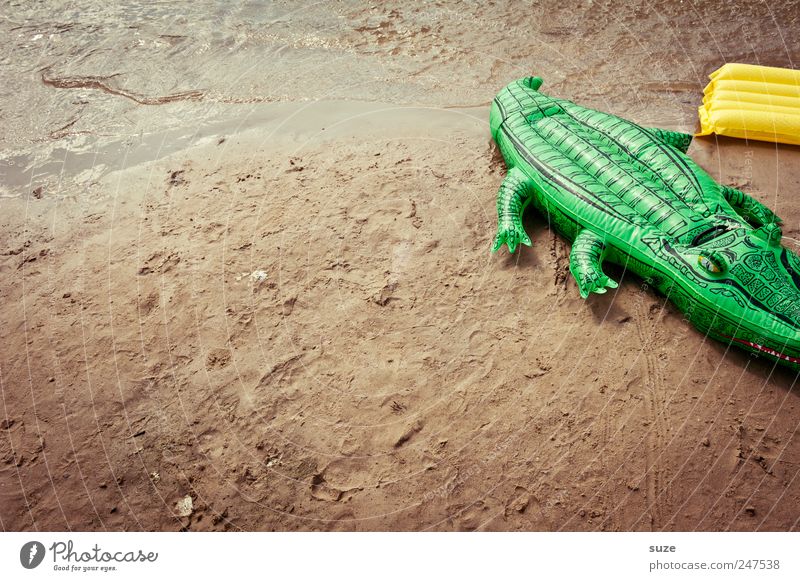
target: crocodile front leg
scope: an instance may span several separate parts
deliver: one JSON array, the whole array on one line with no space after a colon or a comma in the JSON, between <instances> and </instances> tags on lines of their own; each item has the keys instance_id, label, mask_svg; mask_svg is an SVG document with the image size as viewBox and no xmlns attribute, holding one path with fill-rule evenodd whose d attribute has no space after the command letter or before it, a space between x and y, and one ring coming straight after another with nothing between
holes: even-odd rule
<instances>
[{"instance_id":1,"label":"crocodile front leg","mask_svg":"<svg viewBox=\"0 0 800 581\"><path fill-rule=\"evenodd\" d=\"M737 189L722 185L721 190L722 195L740 216L749 221L761 226L769 224L782 222L782 220L768 208L758 201L747 194Z\"/></svg>"},{"instance_id":2,"label":"crocodile front leg","mask_svg":"<svg viewBox=\"0 0 800 581\"><path fill-rule=\"evenodd\" d=\"M570 255L570 270L577 282L581 297L585 299L592 292L603 294L610 288L618 288L618 283L606 276L602 270L602 262L606 247L602 238L594 232L584 229L578 235L574 241Z\"/></svg>"},{"instance_id":3,"label":"crocodile front leg","mask_svg":"<svg viewBox=\"0 0 800 581\"><path fill-rule=\"evenodd\" d=\"M533 188L529 178L520 170L512 167L508 172L500 188L497 196L498 230L492 249L495 253L505 242L509 250L512 254L520 243L531 246L531 240L525 231L522 224L522 215L533 195Z\"/></svg>"}]
</instances>

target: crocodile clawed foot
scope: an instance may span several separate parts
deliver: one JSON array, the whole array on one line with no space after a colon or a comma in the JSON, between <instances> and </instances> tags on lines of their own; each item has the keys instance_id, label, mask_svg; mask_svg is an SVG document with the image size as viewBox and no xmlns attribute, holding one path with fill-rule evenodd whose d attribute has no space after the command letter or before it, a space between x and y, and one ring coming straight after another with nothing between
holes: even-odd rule
<instances>
[{"instance_id":1,"label":"crocodile clawed foot","mask_svg":"<svg viewBox=\"0 0 800 581\"><path fill-rule=\"evenodd\" d=\"M599 277L587 277L580 281L579 282L579 290L581 298L586 299L591 293L604 294L610 289L614 289L618 288L618 283L606 275L603 275Z\"/></svg>"},{"instance_id":2,"label":"crocodile clawed foot","mask_svg":"<svg viewBox=\"0 0 800 581\"><path fill-rule=\"evenodd\" d=\"M495 252L501 248L503 244L507 245L509 252L513 254L518 246L522 244L529 246L532 246L532 241L523 228L508 228L506 229L499 230L494 240L492 251Z\"/></svg>"},{"instance_id":3,"label":"crocodile clawed foot","mask_svg":"<svg viewBox=\"0 0 800 581\"><path fill-rule=\"evenodd\" d=\"M606 247L602 237L589 230L582 230L575 239L570 255L570 269L577 283L581 297L585 299L592 293L603 294L609 289L618 288L618 283L607 276L602 269L602 261Z\"/></svg>"}]
</instances>

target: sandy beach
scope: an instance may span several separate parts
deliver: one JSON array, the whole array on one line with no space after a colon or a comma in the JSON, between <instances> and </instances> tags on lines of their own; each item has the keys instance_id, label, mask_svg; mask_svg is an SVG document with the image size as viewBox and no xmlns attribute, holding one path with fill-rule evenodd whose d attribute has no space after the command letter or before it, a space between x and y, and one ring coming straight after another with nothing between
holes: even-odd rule
<instances>
[{"instance_id":1,"label":"sandy beach","mask_svg":"<svg viewBox=\"0 0 800 581\"><path fill-rule=\"evenodd\" d=\"M795 530L800 526L800 409L796 373L703 337L667 299L615 266L619 290L583 301L568 270L569 244L532 211L524 219L534 245L515 254L489 252L496 227L495 196L506 169L488 131L489 102L504 84L531 73L543 77L545 92L652 126L694 132L707 74L727 61L794 67L800 58L797 9L791 1L752 6L733 2L618 5L602 0L569 9L553 4L522 9L514 3L363 6L352 2L229 9L199 4L197 18L149 12L144 6L56 12L10 6L0 27L13 40L3 61L17 68L0 93L7 128L0 139L0 529L7 530L538 530L544 531ZM706 136L695 140L688 153L719 182L740 187L784 218L784 246L800 251L800 148Z\"/></svg>"}]
</instances>

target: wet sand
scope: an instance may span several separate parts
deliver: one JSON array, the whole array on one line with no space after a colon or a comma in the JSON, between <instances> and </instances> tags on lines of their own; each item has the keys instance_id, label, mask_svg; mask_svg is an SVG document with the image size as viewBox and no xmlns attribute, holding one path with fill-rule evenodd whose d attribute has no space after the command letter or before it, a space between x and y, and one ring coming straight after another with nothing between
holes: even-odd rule
<instances>
[{"instance_id":1,"label":"wet sand","mask_svg":"<svg viewBox=\"0 0 800 581\"><path fill-rule=\"evenodd\" d=\"M406 11L351 14L345 39L370 38L361 50L398 67L399 98L376 95L368 103L298 92L284 103L261 103L172 125L154 118L138 142L127 128L112 136L62 136L39 145L8 144L19 163L7 169L0 209L0 387L0 527L12 530L796 530L800 516L797 375L705 338L688 325L674 307L633 276L610 269L622 283L616 292L582 301L568 270L569 245L532 212L525 225L535 244L513 256L488 252L496 225L494 199L506 169L489 137L487 100L507 81L526 74L534 62L545 81L544 90L651 125L692 130L709 62L746 58L738 30L761 39L759 62L784 65L800 51L777 38L767 15L731 21L688 60L667 58L702 43L694 36L681 47L654 34L660 22L673 37L693 16L705 24L713 17L690 5L675 15L635 6L616 16L601 2L583 16L558 12L535 25L554 30L550 45L513 40L523 27L511 6L483 15L488 38L511 22L502 52L515 61L482 78L483 52L473 50L474 68L466 65L475 24L442 17L439 42ZM800 249L800 148L726 139L696 139L689 153L718 180L749 192L784 217L784 245ZM434 88L454 76L463 69L475 93L428 92L429 103L412 103L407 90L422 76ZM134 119L148 119L147 106L89 87L81 98L124 99ZM607 61L624 84L612 83L602 64L630 37L631 56ZM429 73L409 76L399 59L413 54L430 65ZM421 49L425 43L455 57L443 63ZM658 53L656 73L643 73L640 64ZM193 89L184 82L153 94ZM332 76L346 76L341 64L331 66ZM46 87L60 97L76 90ZM87 115L89 132L103 122Z\"/></svg>"}]
</instances>

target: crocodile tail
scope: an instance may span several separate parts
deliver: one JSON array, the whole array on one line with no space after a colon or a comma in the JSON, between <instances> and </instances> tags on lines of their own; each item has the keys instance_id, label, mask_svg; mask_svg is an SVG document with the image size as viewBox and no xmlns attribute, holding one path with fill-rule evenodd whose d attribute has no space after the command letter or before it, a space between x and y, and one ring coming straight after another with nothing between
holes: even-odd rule
<instances>
[{"instance_id":1,"label":"crocodile tail","mask_svg":"<svg viewBox=\"0 0 800 581\"><path fill-rule=\"evenodd\" d=\"M521 84L525 87L533 90L537 92L543 83L543 79L537 76L533 77L527 77L521 80Z\"/></svg>"}]
</instances>

